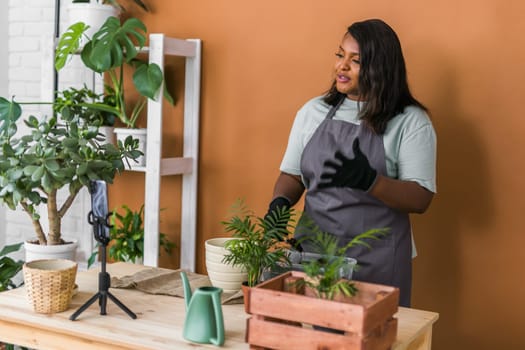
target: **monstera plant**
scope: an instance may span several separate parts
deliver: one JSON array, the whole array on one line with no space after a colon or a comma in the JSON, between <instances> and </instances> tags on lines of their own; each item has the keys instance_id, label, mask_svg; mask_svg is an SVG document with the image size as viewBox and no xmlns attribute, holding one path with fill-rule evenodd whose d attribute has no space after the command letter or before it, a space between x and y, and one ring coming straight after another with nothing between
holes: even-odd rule
<instances>
[{"instance_id":1,"label":"monstera plant","mask_svg":"<svg viewBox=\"0 0 525 350\"><path fill-rule=\"evenodd\" d=\"M99 30L87 41L80 53L81 59L85 66L100 74L106 74L106 94L114 97L111 104L103 103L93 103L91 106L109 113L115 114L126 127L131 128L136 127L137 119L146 104L147 98L155 100L164 80L161 68L155 63L149 63L139 58L140 51L146 43L146 35L147 29L143 22L136 18L130 18L122 23L117 17L109 17ZM82 37L88 27L85 23L79 22L71 25L60 38L58 44L55 56L55 66L57 70L61 70L72 56L78 54ZM133 85L141 96L130 110L128 110L125 97L125 76L124 71L125 67L133 69ZM173 99L164 88L164 97L173 105Z\"/></svg>"}]
</instances>

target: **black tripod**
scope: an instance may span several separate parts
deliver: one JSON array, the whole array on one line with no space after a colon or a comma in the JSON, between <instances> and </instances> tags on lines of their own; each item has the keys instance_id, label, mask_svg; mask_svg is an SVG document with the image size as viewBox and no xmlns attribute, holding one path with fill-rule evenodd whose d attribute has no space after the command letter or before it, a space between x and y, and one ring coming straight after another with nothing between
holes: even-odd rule
<instances>
[{"instance_id":1,"label":"black tripod","mask_svg":"<svg viewBox=\"0 0 525 350\"><path fill-rule=\"evenodd\" d=\"M93 214L92 210L88 216L88 222L94 226L95 239L102 244L101 253L101 270L99 273L99 291L94 295L74 313L68 318L73 321L86 309L97 300L99 301L101 315L106 315L106 309L108 297L118 306L124 311L133 319L137 318L136 314L129 309L114 296L109 291L110 283L111 281L109 273L106 272L106 249L109 242L109 237L103 233L106 229L110 227L107 223L107 220L110 214L105 217L98 217Z\"/></svg>"}]
</instances>

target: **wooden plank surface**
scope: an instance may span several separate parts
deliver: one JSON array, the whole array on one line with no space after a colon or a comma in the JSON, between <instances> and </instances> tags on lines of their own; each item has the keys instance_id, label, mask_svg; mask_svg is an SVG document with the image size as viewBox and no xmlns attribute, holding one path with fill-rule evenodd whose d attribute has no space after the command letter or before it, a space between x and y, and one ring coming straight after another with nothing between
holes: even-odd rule
<instances>
[{"instance_id":1,"label":"wooden plank surface","mask_svg":"<svg viewBox=\"0 0 525 350\"><path fill-rule=\"evenodd\" d=\"M182 338L185 309L183 299L167 296L150 295L134 290L110 289L111 293L138 315L138 319L133 320L112 302L108 300L107 315L101 315L97 301L79 316L77 321L70 321L69 316L88 300L98 289L98 269L85 272L79 272L77 276L79 291L73 299L70 309L62 313L50 315L35 314L27 301L25 287L0 293L0 340L44 350L131 349L194 349L200 346L204 348L217 348L212 345L190 343ZM431 335L432 325L438 318L438 314L431 312L404 308L400 308L396 316L399 322L397 339L393 350L419 349L410 345L420 343L427 347L429 342L421 342L421 339L428 339ZM244 313L244 305L224 305L223 309L226 333L224 348L239 349L248 349L245 339L246 319L248 315ZM139 265L117 263L108 265L108 272L115 277L130 275L146 267Z\"/></svg>"},{"instance_id":2,"label":"wooden plank surface","mask_svg":"<svg viewBox=\"0 0 525 350\"><path fill-rule=\"evenodd\" d=\"M78 317L77 321L70 321L69 316L89 299L98 289L98 270L78 273L77 280L80 292L73 298L69 311L51 315L43 315L33 312L26 299L24 287L0 294L0 339L38 349L60 350L107 349L174 349L195 348L195 346L181 337L185 313L184 299L167 296L153 296L134 290L110 289L111 293L138 316L134 321L109 299L106 316L100 315L100 309L97 301ZM246 349L248 345L244 344L244 332L246 317L243 305L223 305L226 336L225 346L234 349ZM118 263L108 265L108 272L115 277L132 274L145 267L138 265ZM202 347L217 348L209 344Z\"/></svg>"}]
</instances>

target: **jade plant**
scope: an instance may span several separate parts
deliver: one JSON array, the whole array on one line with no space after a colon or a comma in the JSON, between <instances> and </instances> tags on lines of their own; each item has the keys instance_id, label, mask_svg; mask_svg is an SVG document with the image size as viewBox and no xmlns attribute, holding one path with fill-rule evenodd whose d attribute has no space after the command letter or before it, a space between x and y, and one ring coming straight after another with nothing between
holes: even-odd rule
<instances>
[{"instance_id":1,"label":"jade plant","mask_svg":"<svg viewBox=\"0 0 525 350\"><path fill-rule=\"evenodd\" d=\"M146 43L146 35L147 29L143 22L137 18L130 18L122 23L115 17L109 17L95 34L87 40L80 53L83 64L95 72L106 75L105 94L113 96L112 103L92 103L91 107L116 115L127 128L135 128L137 120L145 106L148 98L155 100L164 81L163 71L156 63L149 63L139 57L139 53ZM55 54L55 67L59 72L73 55L77 55L80 48L81 40L88 27L84 22L78 22L71 25L60 37ZM141 96L129 111L124 91L130 87L125 86L125 77L124 70L127 66L133 71L133 85ZM173 105L173 99L164 87L163 94L165 99Z\"/></svg>"},{"instance_id":2,"label":"jade plant","mask_svg":"<svg viewBox=\"0 0 525 350\"><path fill-rule=\"evenodd\" d=\"M247 270L248 278L247 285L252 287L260 283L264 272L281 268L290 264L283 240L284 237L288 237L292 226L294 213L292 209L284 208L278 208L265 217L259 217L246 207L243 201L239 200L234 206L234 213L230 219L222 222L227 232L232 232L234 239L226 241L225 248L230 252L223 257L223 263L235 266L243 267Z\"/></svg>"},{"instance_id":3,"label":"jade plant","mask_svg":"<svg viewBox=\"0 0 525 350\"><path fill-rule=\"evenodd\" d=\"M26 212L32 222L38 243L42 245L55 245L64 243L62 239L62 221L81 189L88 185L91 180L103 180L111 184L115 176L124 169L124 160L138 158L141 153L136 150L137 144L134 140L127 140L118 146L100 141L98 126L91 123L80 110L63 105L60 111L50 116L38 116L30 115L23 120L25 127L21 128L17 123L22 115L22 103L0 97L0 202L15 210L20 207ZM48 233L44 232L38 208L43 205L47 211ZM68 190L63 201L59 194L60 189Z\"/></svg>"}]
</instances>

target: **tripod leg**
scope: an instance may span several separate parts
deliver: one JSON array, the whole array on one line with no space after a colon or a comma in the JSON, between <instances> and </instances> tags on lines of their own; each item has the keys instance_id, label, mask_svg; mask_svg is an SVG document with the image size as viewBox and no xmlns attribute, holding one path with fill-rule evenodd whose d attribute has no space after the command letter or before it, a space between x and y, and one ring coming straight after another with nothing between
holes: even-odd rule
<instances>
[{"instance_id":1,"label":"tripod leg","mask_svg":"<svg viewBox=\"0 0 525 350\"><path fill-rule=\"evenodd\" d=\"M107 297L108 292L107 291L103 291L101 292L100 303L100 314L102 315L106 315Z\"/></svg>"},{"instance_id":2,"label":"tripod leg","mask_svg":"<svg viewBox=\"0 0 525 350\"><path fill-rule=\"evenodd\" d=\"M109 292L107 292L107 296L118 306L129 315L132 319L136 319L137 317L135 313L134 313L129 309L114 296Z\"/></svg>"},{"instance_id":3,"label":"tripod leg","mask_svg":"<svg viewBox=\"0 0 525 350\"><path fill-rule=\"evenodd\" d=\"M84 311L92 304L101 297L102 297L102 294L99 292L94 295L84 304L74 313L71 315L69 319L73 321Z\"/></svg>"}]
</instances>

